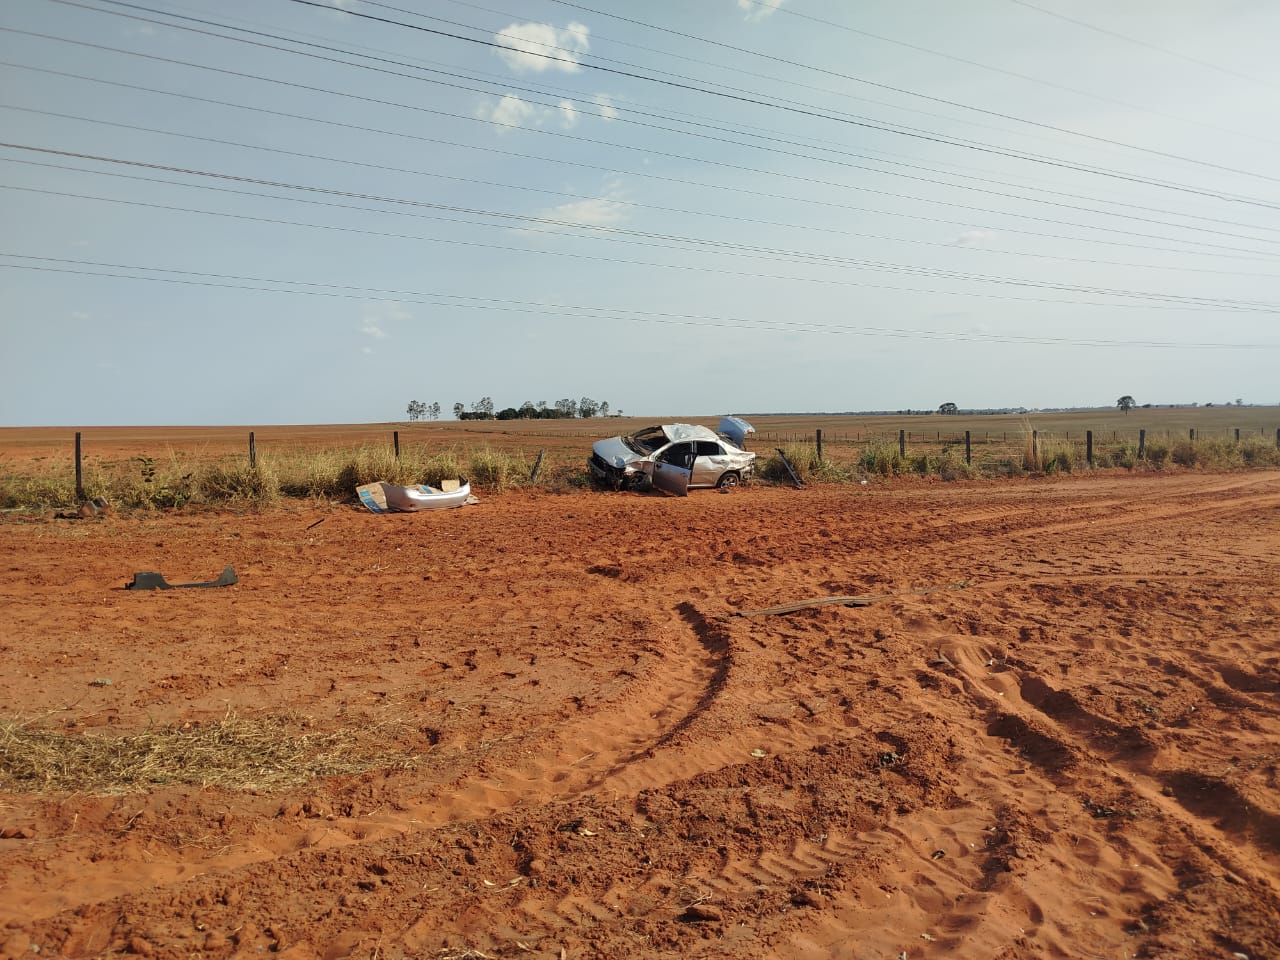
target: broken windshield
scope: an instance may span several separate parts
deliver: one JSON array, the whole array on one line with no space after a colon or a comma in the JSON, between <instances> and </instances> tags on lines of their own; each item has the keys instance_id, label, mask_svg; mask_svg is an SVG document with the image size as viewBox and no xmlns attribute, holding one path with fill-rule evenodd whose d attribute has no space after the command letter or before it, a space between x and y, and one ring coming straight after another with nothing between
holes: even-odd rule
<instances>
[{"instance_id":1,"label":"broken windshield","mask_svg":"<svg viewBox=\"0 0 1280 960\"><path fill-rule=\"evenodd\" d=\"M668 442L667 438L661 427L651 427L623 439L624 443L635 452L644 455L650 454L664 445Z\"/></svg>"}]
</instances>

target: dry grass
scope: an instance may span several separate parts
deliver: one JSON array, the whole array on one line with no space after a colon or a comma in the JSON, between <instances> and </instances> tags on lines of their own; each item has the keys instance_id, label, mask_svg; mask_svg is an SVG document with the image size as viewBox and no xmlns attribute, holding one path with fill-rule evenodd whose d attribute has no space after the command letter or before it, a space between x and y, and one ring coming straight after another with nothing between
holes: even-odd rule
<instances>
[{"instance_id":1,"label":"dry grass","mask_svg":"<svg viewBox=\"0 0 1280 960\"><path fill-rule=\"evenodd\" d=\"M325 733L313 731L307 719L283 714L252 719L229 715L218 721L153 728L131 735L110 735L88 732L69 735L42 727L32 720L11 719L0 721L0 789L15 792L51 792L74 791L111 795L146 790L162 784L183 784L239 790L277 790L305 783L319 777L357 773L376 768L409 768L419 756L375 751L392 739L387 723Z\"/></svg>"},{"instance_id":2,"label":"dry grass","mask_svg":"<svg viewBox=\"0 0 1280 960\"><path fill-rule=\"evenodd\" d=\"M272 437L263 429L256 466L250 469L244 451L230 452L227 428L185 429L187 438L181 447L153 437L150 447L141 443L145 436L183 435L185 428L131 428L140 442L124 444L125 433L114 437L117 453L91 443L109 431L93 431L84 471L85 498L103 497L121 510L268 506L283 498L353 502L357 485L377 480L404 485L425 484L438 487L442 480L465 477L486 494L531 485L530 472L538 450L547 453L536 485L545 490L566 491L589 485L585 464L592 438L633 430L645 421L613 419L607 421L473 422L409 426L401 429L401 454L397 458L385 427L347 428L353 443L345 446L320 445L317 438L338 428L293 428ZM1193 411L1154 411L1105 417L1095 410L1060 416L865 418L758 418L756 476L767 482L791 482L775 450L780 445L804 482L854 483L866 477L924 474L950 480L1084 469L1084 427L1094 431L1095 466L1134 469L1242 469L1280 466L1280 451L1274 439L1275 408L1215 408ZM34 512L75 509L74 465L64 438L24 458L7 452L4 443L44 434L33 430L0 434L0 510ZM1145 457L1137 457L1137 429L1185 421L1196 424L1196 440L1177 429L1147 429ZM958 454L970 424L983 427L972 434L972 465ZM1233 432L1206 433L1221 424L1235 422L1247 429L1236 442ZM904 424L906 457L889 426ZM824 430L824 457L818 459L813 429ZM780 435L771 429L780 425L802 431Z\"/></svg>"}]
</instances>

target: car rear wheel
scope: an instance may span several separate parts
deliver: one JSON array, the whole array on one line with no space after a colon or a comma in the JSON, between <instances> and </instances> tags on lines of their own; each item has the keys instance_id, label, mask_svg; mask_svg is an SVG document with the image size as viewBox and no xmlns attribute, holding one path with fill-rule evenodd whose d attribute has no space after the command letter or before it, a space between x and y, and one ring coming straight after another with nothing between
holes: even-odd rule
<instances>
[{"instance_id":1,"label":"car rear wheel","mask_svg":"<svg viewBox=\"0 0 1280 960\"><path fill-rule=\"evenodd\" d=\"M727 472L721 475L716 485L718 489L733 489L738 487L741 483L741 476L736 472Z\"/></svg>"}]
</instances>

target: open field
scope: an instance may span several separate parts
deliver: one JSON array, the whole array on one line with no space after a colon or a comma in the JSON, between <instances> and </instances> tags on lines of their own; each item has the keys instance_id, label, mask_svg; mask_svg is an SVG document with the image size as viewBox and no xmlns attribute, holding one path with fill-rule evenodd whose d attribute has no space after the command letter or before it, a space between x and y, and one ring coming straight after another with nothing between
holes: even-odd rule
<instances>
[{"instance_id":1,"label":"open field","mask_svg":"<svg viewBox=\"0 0 1280 960\"><path fill-rule=\"evenodd\" d=\"M403 483L436 483L441 477L464 475L490 490L527 484L540 453L544 458L540 484L555 489L582 483L592 440L649 426L654 418L611 418L580 420L455 421L389 424L240 427L81 427L85 496L104 496L122 506L173 506L210 501L288 497L351 498L356 483L379 479ZM1280 407L1216 407L1078 411L1052 414L981 416L750 416L758 431L747 443L760 454L761 477L787 479L776 452L781 447L807 478L836 481L902 473L942 475L948 479L1087 468L1086 436L1091 430L1095 467L1206 466L1216 468L1280 465ZM60 508L74 505L74 428L0 428L0 508ZM261 475L248 475L250 434ZM719 418L687 418L714 427ZM819 430L824 440L820 458L815 444ZM968 431L970 463L964 463ZM393 456L397 435L401 457Z\"/></svg>"},{"instance_id":2,"label":"open field","mask_svg":"<svg viewBox=\"0 0 1280 960\"><path fill-rule=\"evenodd\" d=\"M770 958L1277 957L1280 939L1280 470L1050 476L981 483L749 488L686 498L519 489L446 513L380 516L314 500L257 512L139 513L77 523L14 513L0 527L0 957L65 956L368 958ZM140 593L120 589L136 570L160 570L173 582L210 579L231 563L241 578L233 588ZM831 595L873 597L869 606L826 605L774 616L734 614Z\"/></svg>"}]
</instances>

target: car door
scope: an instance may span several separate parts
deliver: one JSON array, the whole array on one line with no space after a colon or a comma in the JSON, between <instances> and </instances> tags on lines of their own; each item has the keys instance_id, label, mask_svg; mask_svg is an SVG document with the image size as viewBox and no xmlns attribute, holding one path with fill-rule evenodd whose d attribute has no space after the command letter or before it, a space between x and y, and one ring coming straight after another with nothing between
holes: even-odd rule
<instances>
[{"instance_id":1,"label":"car door","mask_svg":"<svg viewBox=\"0 0 1280 960\"><path fill-rule=\"evenodd\" d=\"M681 496L687 495L695 456L695 444L688 442L674 443L658 453L654 460L653 479L654 486L666 492Z\"/></svg>"},{"instance_id":2,"label":"car door","mask_svg":"<svg viewBox=\"0 0 1280 960\"><path fill-rule=\"evenodd\" d=\"M715 441L701 440L696 442L695 458L690 483L690 487L707 487L714 486L728 465L728 461L720 444Z\"/></svg>"}]
</instances>

